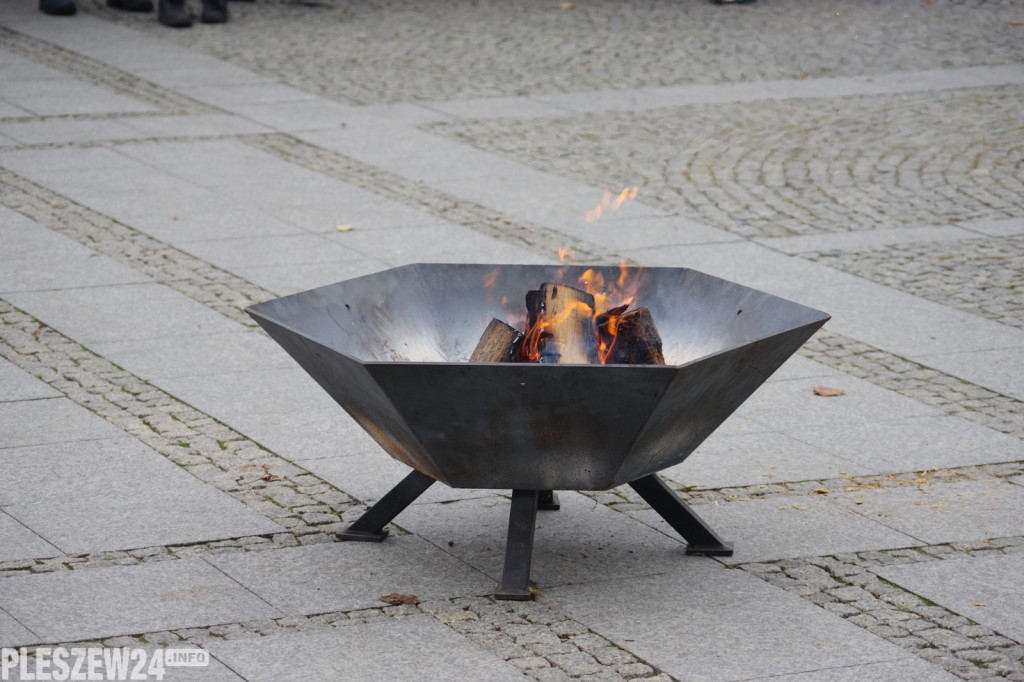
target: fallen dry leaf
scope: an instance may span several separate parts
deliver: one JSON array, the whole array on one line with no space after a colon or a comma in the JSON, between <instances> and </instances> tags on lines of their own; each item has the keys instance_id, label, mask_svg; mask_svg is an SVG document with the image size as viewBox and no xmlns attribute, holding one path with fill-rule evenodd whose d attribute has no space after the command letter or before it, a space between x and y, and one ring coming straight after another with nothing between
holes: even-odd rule
<instances>
[{"instance_id":1,"label":"fallen dry leaf","mask_svg":"<svg viewBox=\"0 0 1024 682\"><path fill-rule=\"evenodd\" d=\"M336 227L336 231L341 232L349 232L355 230L355 226L348 224L343 224Z\"/></svg>"},{"instance_id":2,"label":"fallen dry leaf","mask_svg":"<svg viewBox=\"0 0 1024 682\"><path fill-rule=\"evenodd\" d=\"M824 386L817 386L813 388L813 394L824 397L832 397L844 395L844 391L837 389Z\"/></svg>"},{"instance_id":3,"label":"fallen dry leaf","mask_svg":"<svg viewBox=\"0 0 1024 682\"><path fill-rule=\"evenodd\" d=\"M1007 26L1014 27L1024 26L1024 22L1018 21L1009 21L1011 22L1007 22Z\"/></svg>"},{"instance_id":4,"label":"fallen dry leaf","mask_svg":"<svg viewBox=\"0 0 1024 682\"><path fill-rule=\"evenodd\" d=\"M575 7L573 3L571 2L564 2L560 4L560 8L563 10L571 10Z\"/></svg>"},{"instance_id":5,"label":"fallen dry leaf","mask_svg":"<svg viewBox=\"0 0 1024 682\"><path fill-rule=\"evenodd\" d=\"M387 595L380 597L380 601L384 602L390 605L397 605L408 604L415 605L420 603L418 596L398 593L392 593Z\"/></svg>"},{"instance_id":6,"label":"fallen dry leaf","mask_svg":"<svg viewBox=\"0 0 1024 682\"><path fill-rule=\"evenodd\" d=\"M817 488L812 491L816 493L825 495L830 493L830 490L827 488L821 487L823 488Z\"/></svg>"}]
</instances>

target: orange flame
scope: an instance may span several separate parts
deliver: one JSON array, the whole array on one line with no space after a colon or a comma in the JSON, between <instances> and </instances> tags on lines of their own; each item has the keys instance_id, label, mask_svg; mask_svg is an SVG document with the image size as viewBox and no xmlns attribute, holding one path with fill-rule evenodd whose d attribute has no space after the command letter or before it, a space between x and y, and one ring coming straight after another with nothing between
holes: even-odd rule
<instances>
[{"instance_id":1,"label":"orange flame","mask_svg":"<svg viewBox=\"0 0 1024 682\"><path fill-rule=\"evenodd\" d=\"M559 261L564 263L567 259L573 263L576 261L576 254L575 250L569 247L563 247L558 250Z\"/></svg>"},{"instance_id":2,"label":"orange flame","mask_svg":"<svg viewBox=\"0 0 1024 682\"><path fill-rule=\"evenodd\" d=\"M574 302L558 315L549 316L542 310L531 324L527 322L525 334L519 353L520 361L539 362L545 341L553 336L553 330L572 316L582 315L590 319L595 331L598 361L603 364L612 362L620 317L635 300L641 279L642 268L631 269L622 261L618 275L612 282L606 282L604 273L592 268L586 270L579 279L575 287L594 296L594 308L580 301Z\"/></svg>"},{"instance_id":3,"label":"orange flame","mask_svg":"<svg viewBox=\"0 0 1024 682\"><path fill-rule=\"evenodd\" d=\"M483 283L485 290L493 290L497 279L500 273L501 269L500 267L496 267L485 275L483 279Z\"/></svg>"},{"instance_id":4,"label":"orange flame","mask_svg":"<svg viewBox=\"0 0 1024 682\"><path fill-rule=\"evenodd\" d=\"M638 185L631 188L624 188L614 199L612 194L609 190L605 190L601 202L593 209L586 213L586 218L587 222L593 222L601 218L605 212L618 210L627 200L635 199L639 191Z\"/></svg>"}]
</instances>

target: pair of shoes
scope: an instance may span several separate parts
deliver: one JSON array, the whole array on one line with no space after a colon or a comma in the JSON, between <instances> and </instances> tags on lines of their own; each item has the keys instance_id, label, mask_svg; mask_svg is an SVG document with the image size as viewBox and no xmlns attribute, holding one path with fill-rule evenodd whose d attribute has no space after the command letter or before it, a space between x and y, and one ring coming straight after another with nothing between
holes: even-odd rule
<instances>
[{"instance_id":1,"label":"pair of shoes","mask_svg":"<svg viewBox=\"0 0 1024 682\"><path fill-rule=\"evenodd\" d=\"M153 11L154 7L151 0L107 0L106 5L109 7L131 12L149 12Z\"/></svg>"},{"instance_id":2,"label":"pair of shoes","mask_svg":"<svg viewBox=\"0 0 1024 682\"><path fill-rule=\"evenodd\" d=\"M74 0L40 0L39 8L45 14L57 16L67 16L74 15L77 10Z\"/></svg>"},{"instance_id":3,"label":"pair of shoes","mask_svg":"<svg viewBox=\"0 0 1024 682\"><path fill-rule=\"evenodd\" d=\"M158 21L162 24L175 28L186 28L191 26L194 19L186 4L186 0L158 0ZM200 21L207 24L218 23L226 23L228 19L228 13L227 0L203 0ZM126 3L129 0L114 0Z\"/></svg>"}]
</instances>

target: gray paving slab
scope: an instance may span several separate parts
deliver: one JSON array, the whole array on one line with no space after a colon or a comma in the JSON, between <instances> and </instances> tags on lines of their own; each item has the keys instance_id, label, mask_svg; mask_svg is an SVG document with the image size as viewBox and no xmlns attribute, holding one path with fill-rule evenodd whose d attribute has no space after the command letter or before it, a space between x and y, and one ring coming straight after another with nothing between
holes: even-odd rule
<instances>
[{"instance_id":1,"label":"gray paving slab","mask_svg":"<svg viewBox=\"0 0 1024 682\"><path fill-rule=\"evenodd\" d=\"M27 78L23 80L6 80L0 87L0 96L37 116L56 116L78 114L144 113L158 111L155 107L95 85L76 79L67 77L56 79L46 77L53 71L40 66L40 71L44 71L41 78Z\"/></svg>"},{"instance_id":2,"label":"gray paving slab","mask_svg":"<svg viewBox=\"0 0 1024 682\"><path fill-rule=\"evenodd\" d=\"M534 264L549 263L557 254L547 258L532 251L480 233L463 226L448 223L425 227L393 228L382 234L378 231L355 231L339 233L331 236L337 243L385 262L392 266L421 262L498 263L513 263Z\"/></svg>"},{"instance_id":3,"label":"gray paving slab","mask_svg":"<svg viewBox=\"0 0 1024 682\"><path fill-rule=\"evenodd\" d=\"M175 377L205 376L228 372L241 372L295 367L295 363L274 342L255 330L239 328L236 332L179 337L113 341L92 344L91 349L145 380L158 380Z\"/></svg>"},{"instance_id":4,"label":"gray paving slab","mask_svg":"<svg viewBox=\"0 0 1024 682\"><path fill-rule=\"evenodd\" d=\"M3 537L3 541L0 545L0 561L10 561L22 559L43 558L61 556L63 552L48 542L38 534L5 512L4 508L0 508L0 537ZM0 621L0 628L4 627L2 621Z\"/></svg>"},{"instance_id":5,"label":"gray paving slab","mask_svg":"<svg viewBox=\"0 0 1024 682\"><path fill-rule=\"evenodd\" d=\"M834 503L852 510L863 516L929 544L968 541L1020 535L1024 522L1024 491L1021 487L999 480L938 484L863 491L850 498L839 498Z\"/></svg>"},{"instance_id":6,"label":"gray paving slab","mask_svg":"<svg viewBox=\"0 0 1024 682\"><path fill-rule=\"evenodd\" d=\"M1024 594L1020 589L1020 577L1024 572L1024 554L1015 554L987 556L877 568L872 570L882 577L916 594L990 628L1007 637L1020 641L1024 640Z\"/></svg>"},{"instance_id":7,"label":"gray paving slab","mask_svg":"<svg viewBox=\"0 0 1024 682\"><path fill-rule=\"evenodd\" d=\"M327 631L278 635L258 639L212 642L204 645L213 655L252 682L304 682L308 680L375 680L398 679L470 679L502 681L531 679L511 665L478 647L430 617L418 616L399 620L353 625Z\"/></svg>"},{"instance_id":8,"label":"gray paving slab","mask_svg":"<svg viewBox=\"0 0 1024 682\"><path fill-rule=\"evenodd\" d=\"M795 254L834 250L857 250L885 246L923 242L942 242L976 238L975 233L961 226L939 225L849 232L793 237L764 238L753 241L788 254Z\"/></svg>"},{"instance_id":9,"label":"gray paving slab","mask_svg":"<svg viewBox=\"0 0 1024 682\"><path fill-rule=\"evenodd\" d=\"M0 608L0 646L6 647L15 646L24 643L37 641L38 637L19 623L5 611Z\"/></svg>"},{"instance_id":10,"label":"gray paving slab","mask_svg":"<svg viewBox=\"0 0 1024 682\"><path fill-rule=\"evenodd\" d=\"M591 222L586 222L586 214L582 213L584 220L561 226L566 232L585 241L616 252L642 248L651 248L673 245L727 242L737 240L736 236L722 230L676 216L620 216L616 214Z\"/></svg>"},{"instance_id":11,"label":"gray paving slab","mask_svg":"<svg viewBox=\"0 0 1024 682\"><path fill-rule=\"evenodd\" d=\"M143 138L197 136L240 135L266 133L271 131L267 127L241 117L221 114L207 114L203 115L177 116L172 115L126 118L124 122L129 129L136 132L138 137Z\"/></svg>"},{"instance_id":12,"label":"gray paving slab","mask_svg":"<svg viewBox=\"0 0 1024 682\"><path fill-rule=\"evenodd\" d=\"M962 224L963 228L991 236L1011 236L1024 234L1024 218L1008 218L1010 219L973 221Z\"/></svg>"},{"instance_id":13,"label":"gray paving slab","mask_svg":"<svg viewBox=\"0 0 1024 682\"><path fill-rule=\"evenodd\" d=\"M812 378L828 379L834 381L845 376L841 371L799 355L794 355L789 358L776 372L769 377L770 382Z\"/></svg>"},{"instance_id":14,"label":"gray paving slab","mask_svg":"<svg viewBox=\"0 0 1024 682\"><path fill-rule=\"evenodd\" d=\"M122 431L91 412L65 398L61 397L11 402L0 402L0 431L3 435L0 450L21 446L72 441L85 441L123 436Z\"/></svg>"},{"instance_id":15,"label":"gray paving slab","mask_svg":"<svg viewBox=\"0 0 1024 682\"><path fill-rule=\"evenodd\" d=\"M11 402L60 397L62 395L40 380L36 378L4 359L0 357L0 384L3 388L0 392L0 402Z\"/></svg>"},{"instance_id":16,"label":"gray paving slab","mask_svg":"<svg viewBox=\"0 0 1024 682\"><path fill-rule=\"evenodd\" d=\"M1020 476L1016 476L1009 479L1006 479L1018 485L1024 486L1024 475Z\"/></svg>"},{"instance_id":17,"label":"gray paving slab","mask_svg":"<svg viewBox=\"0 0 1024 682\"><path fill-rule=\"evenodd\" d=\"M892 421L918 417L936 417L942 414L939 410L861 379L849 376L831 378L811 378L775 381L764 384L737 410L736 414L773 428L787 431L796 428L829 425L837 426ZM845 391L841 396L828 397L816 395L813 388L820 385Z\"/></svg>"},{"instance_id":18,"label":"gray paving slab","mask_svg":"<svg viewBox=\"0 0 1024 682\"><path fill-rule=\"evenodd\" d=\"M671 571L685 572L694 558L685 556L682 543L574 492L560 492L561 507L560 511L544 512L538 514L531 577L541 587L608 580ZM449 547L449 552L497 580L501 576L508 523L509 501L503 498L483 497L442 504L414 505L404 511L394 522L438 546Z\"/></svg>"},{"instance_id":19,"label":"gray paving slab","mask_svg":"<svg viewBox=\"0 0 1024 682\"><path fill-rule=\"evenodd\" d=\"M34 292L15 292L4 295L10 302L82 344L140 339L182 337L198 334L232 333L239 330L239 325L218 314L209 308L163 285L154 283L140 283Z\"/></svg>"},{"instance_id":20,"label":"gray paving slab","mask_svg":"<svg viewBox=\"0 0 1024 682\"><path fill-rule=\"evenodd\" d=\"M68 119L53 119L0 122L0 133L23 145L62 145L66 144L102 141L131 140L144 137L143 133L120 120Z\"/></svg>"},{"instance_id":21,"label":"gray paving slab","mask_svg":"<svg viewBox=\"0 0 1024 682\"><path fill-rule=\"evenodd\" d=\"M563 116L570 112L566 109L525 97L495 97L466 100L430 102L425 102L421 105L438 111L453 117L467 119L486 119L548 117Z\"/></svg>"},{"instance_id":22,"label":"gray paving slab","mask_svg":"<svg viewBox=\"0 0 1024 682\"><path fill-rule=\"evenodd\" d=\"M905 658L900 660L829 668L800 673L772 676L770 680L781 682L861 682L868 679L874 682L953 682L960 679L939 667L919 658Z\"/></svg>"},{"instance_id":23,"label":"gray paving slab","mask_svg":"<svg viewBox=\"0 0 1024 682\"><path fill-rule=\"evenodd\" d=\"M813 446L782 433L769 431L757 433L733 435L721 435L709 439L683 462L659 472L663 476L684 485L696 485L703 488L715 488L811 480L870 472L868 467L858 466L855 461L834 454L821 447Z\"/></svg>"},{"instance_id":24,"label":"gray paving slab","mask_svg":"<svg viewBox=\"0 0 1024 682\"><path fill-rule=\"evenodd\" d=\"M166 487L160 490L144 490L118 497L105 493L77 496L73 498L13 504L5 507L6 512L68 554L77 555L112 550L121 550L201 542L280 532L283 528L220 491L193 479L190 485L166 481Z\"/></svg>"},{"instance_id":25,"label":"gray paving slab","mask_svg":"<svg viewBox=\"0 0 1024 682\"><path fill-rule=\"evenodd\" d=\"M0 506L31 503L45 500L64 501L82 496L94 497L105 494L115 498L138 496L168 488L178 489L187 488L195 479L138 440L122 433L117 437L85 441L60 442L5 448L0 456L5 465L0 472Z\"/></svg>"},{"instance_id":26,"label":"gray paving slab","mask_svg":"<svg viewBox=\"0 0 1024 682\"><path fill-rule=\"evenodd\" d=\"M991 389L997 392L1024 401L1024 373L1021 369L1024 365L1024 344L1012 347L996 348L990 350L945 354L920 355L913 358L918 362Z\"/></svg>"},{"instance_id":27,"label":"gray paving slab","mask_svg":"<svg viewBox=\"0 0 1024 682\"><path fill-rule=\"evenodd\" d=\"M279 295L285 295L323 286L340 281L373 273L391 267L383 261L366 257L362 257L356 260L329 263L305 264L301 267L275 265L269 266L246 266L236 268L237 274L256 284Z\"/></svg>"},{"instance_id":28,"label":"gray paving slab","mask_svg":"<svg viewBox=\"0 0 1024 682\"><path fill-rule=\"evenodd\" d=\"M791 429L786 432L793 438L810 444L834 456L850 463L849 473L892 473L936 468L958 467L1019 460L1024 459L1024 444L1021 440L958 417L944 416L915 418L889 422L879 422L856 424L836 424Z\"/></svg>"},{"instance_id":29,"label":"gray paving slab","mask_svg":"<svg viewBox=\"0 0 1024 682\"><path fill-rule=\"evenodd\" d=\"M423 600L488 594L496 587L493 580L421 538L406 535L391 537L380 543L348 542L320 544L303 547L220 555L207 559L214 566L284 613L305 615L343 610L347 611L381 606L380 597L393 593L412 594Z\"/></svg>"},{"instance_id":30,"label":"gray paving slab","mask_svg":"<svg viewBox=\"0 0 1024 682\"><path fill-rule=\"evenodd\" d=\"M240 105L303 101L316 99L316 95L298 89L279 82L255 82L235 85L225 84L190 86L181 87L180 92L203 102L228 109Z\"/></svg>"},{"instance_id":31,"label":"gray paving slab","mask_svg":"<svg viewBox=\"0 0 1024 682\"><path fill-rule=\"evenodd\" d=\"M278 131L292 133L325 129L332 130L342 127L351 108L341 103L319 99L313 100L259 103L236 104L231 107L234 112L260 124Z\"/></svg>"},{"instance_id":32,"label":"gray paving slab","mask_svg":"<svg viewBox=\"0 0 1024 682\"><path fill-rule=\"evenodd\" d=\"M734 543L734 556L720 558L726 565L877 549L899 548L921 544L905 532L900 532L817 497L779 495L764 499L731 502L727 504L708 504L692 505L693 510L725 541ZM652 509L627 512L633 517L673 537L678 537L674 530Z\"/></svg>"},{"instance_id":33,"label":"gray paving slab","mask_svg":"<svg viewBox=\"0 0 1024 682\"><path fill-rule=\"evenodd\" d=\"M137 271L99 254L86 247L43 227L4 207L0 207L0 238L6 246L0 258L0 292L43 290L75 286L89 286L130 283L148 281L146 277ZM59 261L61 268L54 268L52 264Z\"/></svg>"},{"instance_id":34,"label":"gray paving slab","mask_svg":"<svg viewBox=\"0 0 1024 682\"><path fill-rule=\"evenodd\" d=\"M37 635L38 640L22 643L74 641L278 617L283 614L204 561L196 558L153 563L10 577L0 581L0 607Z\"/></svg>"},{"instance_id":35,"label":"gray paving slab","mask_svg":"<svg viewBox=\"0 0 1024 682\"><path fill-rule=\"evenodd\" d=\"M542 600L562 609L581 622L651 665L680 680L743 680L814 671L844 666L913 660L914 656L838 617L743 572L728 570L710 559L690 561L685 571L618 580L613 586L602 583L565 586L544 590Z\"/></svg>"},{"instance_id":36,"label":"gray paving slab","mask_svg":"<svg viewBox=\"0 0 1024 682\"><path fill-rule=\"evenodd\" d=\"M352 245L332 240L321 234L287 235L259 237L244 237L180 242L178 246L204 260L230 271L243 267L276 265L301 266L312 263L343 262L366 256L365 252Z\"/></svg>"}]
</instances>

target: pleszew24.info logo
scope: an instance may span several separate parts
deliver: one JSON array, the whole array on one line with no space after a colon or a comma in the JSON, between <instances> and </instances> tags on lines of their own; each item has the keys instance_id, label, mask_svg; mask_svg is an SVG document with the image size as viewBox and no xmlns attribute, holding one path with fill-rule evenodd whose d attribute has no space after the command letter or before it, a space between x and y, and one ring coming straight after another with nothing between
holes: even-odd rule
<instances>
[{"instance_id":1,"label":"pleszew24.info logo","mask_svg":"<svg viewBox=\"0 0 1024 682\"><path fill-rule=\"evenodd\" d=\"M105 648L97 647L23 647L0 649L0 681L12 680L42 682L128 680L163 680L168 667L191 667L208 666L210 662L209 652L199 649L147 649L138 647Z\"/></svg>"}]
</instances>

